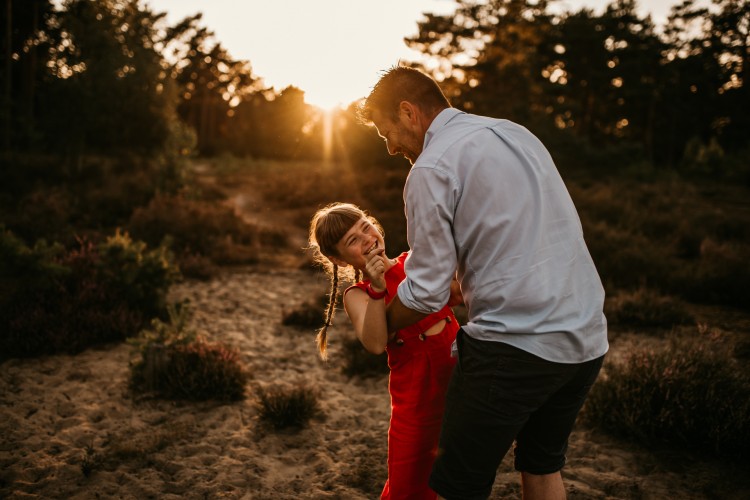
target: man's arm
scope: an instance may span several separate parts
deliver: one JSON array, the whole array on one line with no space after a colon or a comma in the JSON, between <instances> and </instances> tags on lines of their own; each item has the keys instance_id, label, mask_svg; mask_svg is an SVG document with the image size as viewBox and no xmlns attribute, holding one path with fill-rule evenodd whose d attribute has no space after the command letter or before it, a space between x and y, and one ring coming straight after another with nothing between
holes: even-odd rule
<instances>
[{"instance_id":1,"label":"man's arm","mask_svg":"<svg viewBox=\"0 0 750 500\"><path fill-rule=\"evenodd\" d=\"M428 316L428 314L417 311L407 308L401 301L397 294L386 309L386 317L389 335L397 331L413 324Z\"/></svg>"}]
</instances>

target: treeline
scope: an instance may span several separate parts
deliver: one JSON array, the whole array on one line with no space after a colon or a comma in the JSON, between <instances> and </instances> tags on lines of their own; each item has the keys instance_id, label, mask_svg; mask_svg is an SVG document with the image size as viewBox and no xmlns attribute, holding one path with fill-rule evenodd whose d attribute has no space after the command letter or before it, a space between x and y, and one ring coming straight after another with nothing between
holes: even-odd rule
<instances>
[{"instance_id":1,"label":"treeline","mask_svg":"<svg viewBox=\"0 0 750 500\"><path fill-rule=\"evenodd\" d=\"M148 155L165 151L196 151L203 156L226 152L244 156L287 158L321 158L323 121L317 112L304 102L304 91L291 86L280 91L266 87L247 61L236 60L201 22L201 13L169 26L163 13L154 12L139 0L65 0L57 10L51 0L4 0L0 20L2 28L2 149L6 152L54 153L76 158L99 154L112 155L131 154ZM342 113L338 121L353 119L353 113Z\"/></svg>"},{"instance_id":2,"label":"treeline","mask_svg":"<svg viewBox=\"0 0 750 500\"><path fill-rule=\"evenodd\" d=\"M660 29L651 18L638 15L636 0L613 0L600 15L588 9L560 14L551 14L552 1L504 0L475 1L458 0L456 13L444 16L429 15L419 25L419 34L406 40L408 45L432 57L429 70L444 83L455 105L481 113L504 117L540 128L551 125L599 147L615 144L626 145L651 164L672 166L726 153L742 153L747 160L750 132L748 78L748 60L750 56L750 3L746 0L713 0L708 8L687 0L673 7L667 24Z\"/></svg>"},{"instance_id":3,"label":"treeline","mask_svg":"<svg viewBox=\"0 0 750 500\"><path fill-rule=\"evenodd\" d=\"M615 0L599 15L590 10L554 13L549 1L510 0L458 1L455 13L442 16L427 13L418 26L418 34L404 41L427 56L423 66L440 80L456 106L479 113L505 117L528 125L564 150L566 143L578 156L587 148L601 151L613 146L628 160L640 159L654 165L698 167L717 170L722 155L748 156L750 98L746 84L750 49L750 3L746 0L714 0L707 9L690 0L675 6L664 29L637 13L635 0ZM347 154L382 159L385 153L375 137L356 126L351 108L338 114L334 129L338 135L326 138L323 116L305 103L303 90L293 87L280 90L266 87L247 61L235 60L195 14L170 27L164 17L136 0L65 0L57 11L51 0L5 0L0 19L2 26L2 145L4 150L63 153L72 157L98 153L135 152L149 154L166 148L186 151L195 148L202 156L226 152L241 156L310 159Z\"/></svg>"}]
</instances>

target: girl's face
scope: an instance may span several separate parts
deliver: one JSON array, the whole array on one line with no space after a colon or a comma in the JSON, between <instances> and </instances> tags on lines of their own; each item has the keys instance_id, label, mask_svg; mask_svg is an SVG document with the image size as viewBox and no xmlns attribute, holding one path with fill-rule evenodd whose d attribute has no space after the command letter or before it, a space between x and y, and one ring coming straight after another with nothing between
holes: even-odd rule
<instances>
[{"instance_id":1,"label":"girl's face","mask_svg":"<svg viewBox=\"0 0 750 500\"><path fill-rule=\"evenodd\" d=\"M384 251L384 239L376 227L367 219L361 217L337 243L336 248L340 260L344 263L352 266L357 269L364 270L366 266L367 257L371 252L379 250ZM342 265L338 261L337 265Z\"/></svg>"}]
</instances>

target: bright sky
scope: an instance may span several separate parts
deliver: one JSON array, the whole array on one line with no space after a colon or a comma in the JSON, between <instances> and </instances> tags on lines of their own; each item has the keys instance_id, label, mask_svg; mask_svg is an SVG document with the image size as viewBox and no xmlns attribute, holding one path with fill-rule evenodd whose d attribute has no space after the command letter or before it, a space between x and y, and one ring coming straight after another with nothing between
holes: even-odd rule
<instances>
[{"instance_id":1,"label":"bright sky","mask_svg":"<svg viewBox=\"0 0 750 500\"><path fill-rule=\"evenodd\" d=\"M145 0L155 12L167 12L167 19L172 24L199 11L203 13L202 25L213 31L216 37L234 58L250 61L254 75L279 91L291 84L305 91L305 102L324 108L347 104L367 95L382 71L402 60L415 60L418 54L407 48L403 41L403 37L415 35L423 12L445 14L454 11L455 3L450 0ZM655 22L661 23L677 0L640 0L642 14L650 12ZM603 0L559 0L562 10L575 10L587 6L599 11L610 2Z\"/></svg>"}]
</instances>

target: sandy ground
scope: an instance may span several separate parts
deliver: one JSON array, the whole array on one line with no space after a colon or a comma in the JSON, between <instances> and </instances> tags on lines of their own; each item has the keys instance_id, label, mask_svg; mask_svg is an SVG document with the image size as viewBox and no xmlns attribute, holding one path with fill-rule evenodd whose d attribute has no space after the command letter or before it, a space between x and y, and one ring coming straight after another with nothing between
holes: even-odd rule
<instances>
[{"instance_id":1,"label":"sandy ground","mask_svg":"<svg viewBox=\"0 0 750 500\"><path fill-rule=\"evenodd\" d=\"M25 360L10 360L0 365L0 499L44 498L199 499L377 499L384 483L389 405L386 376L365 378L344 376L341 340L353 334L342 311L330 332L330 362L322 363L317 356L313 330L281 325L283 314L319 297L328 288L325 276L300 267L305 235L293 233L290 243L291 253L267 259L271 264L228 270L210 281L186 281L172 288L170 300L189 299L194 313L191 325L208 338L235 346L252 376L244 400L232 404L172 402L132 394L128 388L132 348L126 343L88 350L75 356L61 355ZM579 426L573 433L563 474L569 499L750 499L750 483L745 472L693 454L636 446ZM255 388L275 386L308 386L319 392L320 411L305 428L275 431L257 417ZM520 498L520 484L509 454L500 466L491 499ZM230 202L247 216L265 205L256 196L230 197ZM611 354L618 357L643 338L618 334L611 339ZM276 210L271 223L278 225L280 213ZM241 194L254 192L235 187Z\"/></svg>"},{"instance_id":2,"label":"sandy ground","mask_svg":"<svg viewBox=\"0 0 750 500\"><path fill-rule=\"evenodd\" d=\"M252 375L245 400L230 404L206 403L176 403L134 396L127 388L131 347L124 344L89 350L78 355L7 361L0 368L0 498L241 498L264 499L319 498L361 499L377 498L385 478L386 436L389 414L387 377L349 378L341 372L340 338L352 334L342 313L332 332L331 360L327 365L318 360L312 331L281 325L282 313L324 292L327 283L323 276L303 270L267 270L250 268L228 272L208 282L184 282L172 290L172 299L189 298L195 311L192 324L207 337L238 347ZM582 427L572 434L568 466L563 470L569 499L649 499L750 498L750 489L739 481L736 472L728 472L715 462L681 453L649 450L621 442ZM311 386L319 391L321 412L304 429L276 432L258 420L253 388L278 384ZM520 498L519 478L512 470L512 457L508 456L500 467L491 498Z\"/></svg>"}]
</instances>

